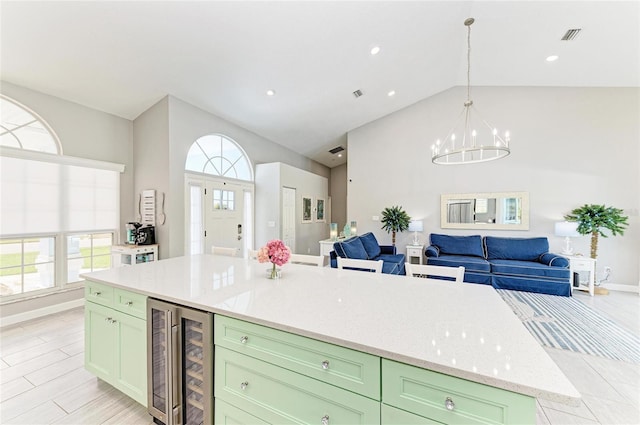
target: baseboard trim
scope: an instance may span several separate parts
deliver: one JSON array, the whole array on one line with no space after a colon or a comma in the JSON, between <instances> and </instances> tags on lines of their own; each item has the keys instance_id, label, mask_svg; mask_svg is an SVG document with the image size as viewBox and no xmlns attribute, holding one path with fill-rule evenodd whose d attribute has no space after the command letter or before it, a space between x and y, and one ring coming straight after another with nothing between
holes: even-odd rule
<instances>
[{"instance_id":1,"label":"baseboard trim","mask_svg":"<svg viewBox=\"0 0 640 425\"><path fill-rule=\"evenodd\" d=\"M602 286L607 289L615 291L628 292L630 292L638 294L640 293L639 288L639 287L634 285L612 284L607 283Z\"/></svg>"},{"instance_id":2,"label":"baseboard trim","mask_svg":"<svg viewBox=\"0 0 640 425\"><path fill-rule=\"evenodd\" d=\"M80 307L84 305L84 297L79 299L57 304L34 310L5 317L0 317L0 327L7 326L33 319L75 308Z\"/></svg>"}]
</instances>

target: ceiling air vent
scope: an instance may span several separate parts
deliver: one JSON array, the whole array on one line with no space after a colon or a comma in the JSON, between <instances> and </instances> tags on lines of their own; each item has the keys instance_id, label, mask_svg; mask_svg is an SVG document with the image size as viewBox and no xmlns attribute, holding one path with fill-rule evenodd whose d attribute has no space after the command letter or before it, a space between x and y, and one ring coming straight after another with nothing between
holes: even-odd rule
<instances>
[{"instance_id":1,"label":"ceiling air vent","mask_svg":"<svg viewBox=\"0 0 640 425\"><path fill-rule=\"evenodd\" d=\"M561 40L566 41L570 41L574 39L576 39L575 38L581 30L581 29L577 28L579 29L571 29L567 30L563 37L562 36Z\"/></svg>"},{"instance_id":2,"label":"ceiling air vent","mask_svg":"<svg viewBox=\"0 0 640 425\"><path fill-rule=\"evenodd\" d=\"M338 152L344 151L344 148L340 146L334 148L328 151L332 154L340 153Z\"/></svg>"},{"instance_id":3,"label":"ceiling air vent","mask_svg":"<svg viewBox=\"0 0 640 425\"><path fill-rule=\"evenodd\" d=\"M359 89L353 92L354 97L358 98L362 96L363 94L363 92Z\"/></svg>"}]
</instances>

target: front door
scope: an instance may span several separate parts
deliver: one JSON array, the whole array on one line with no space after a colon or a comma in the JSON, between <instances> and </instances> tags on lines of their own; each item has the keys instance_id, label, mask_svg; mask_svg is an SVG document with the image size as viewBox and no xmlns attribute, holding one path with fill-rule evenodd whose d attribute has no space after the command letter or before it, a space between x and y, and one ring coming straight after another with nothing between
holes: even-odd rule
<instances>
[{"instance_id":1,"label":"front door","mask_svg":"<svg viewBox=\"0 0 640 425\"><path fill-rule=\"evenodd\" d=\"M245 220L244 207L245 191L249 185L245 185L240 183L214 179L207 179L205 186L204 206L205 216L204 224L205 228L205 253L211 253L212 246L233 247L238 250L237 256L244 256L243 249L245 245L244 237L245 233Z\"/></svg>"}]
</instances>

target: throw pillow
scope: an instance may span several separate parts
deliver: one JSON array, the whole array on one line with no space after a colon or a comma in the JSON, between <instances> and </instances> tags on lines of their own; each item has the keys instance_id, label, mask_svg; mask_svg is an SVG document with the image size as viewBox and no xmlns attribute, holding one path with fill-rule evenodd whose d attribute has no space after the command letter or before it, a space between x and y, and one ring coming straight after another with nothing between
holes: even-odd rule
<instances>
[{"instance_id":1,"label":"throw pillow","mask_svg":"<svg viewBox=\"0 0 640 425\"><path fill-rule=\"evenodd\" d=\"M339 243L342 249L342 250L347 258L368 260L367 253L359 237L355 237Z\"/></svg>"},{"instance_id":2,"label":"throw pillow","mask_svg":"<svg viewBox=\"0 0 640 425\"><path fill-rule=\"evenodd\" d=\"M379 244L373 233L369 232L359 237L367 253L368 259L372 260L378 257L381 253L381 249Z\"/></svg>"}]
</instances>

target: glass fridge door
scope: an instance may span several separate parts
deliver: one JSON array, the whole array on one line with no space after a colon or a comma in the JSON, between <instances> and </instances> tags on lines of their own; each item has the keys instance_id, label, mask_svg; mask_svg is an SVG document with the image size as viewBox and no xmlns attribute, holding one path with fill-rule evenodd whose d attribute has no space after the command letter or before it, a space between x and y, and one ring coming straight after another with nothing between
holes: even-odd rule
<instances>
[{"instance_id":1,"label":"glass fridge door","mask_svg":"<svg viewBox=\"0 0 640 425\"><path fill-rule=\"evenodd\" d=\"M172 425L179 422L179 410L174 409L179 402L179 396L175 386L179 386L180 379L176 374L175 362L179 359L177 343L178 327L175 323L176 311L176 306L156 300L148 300L148 369L147 373L148 379L148 411L157 421L166 425Z\"/></svg>"},{"instance_id":2,"label":"glass fridge door","mask_svg":"<svg viewBox=\"0 0 640 425\"><path fill-rule=\"evenodd\" d=\"M181 316L183 355L183 397L184 403L183 407L185 424L196 425L212 423L212 402L213 398L212 387L213 375L212 371L213 356L212 320L210 314L186 309L180 312Z\"/></svg>"}]
</instances>

